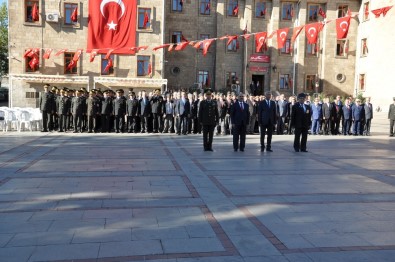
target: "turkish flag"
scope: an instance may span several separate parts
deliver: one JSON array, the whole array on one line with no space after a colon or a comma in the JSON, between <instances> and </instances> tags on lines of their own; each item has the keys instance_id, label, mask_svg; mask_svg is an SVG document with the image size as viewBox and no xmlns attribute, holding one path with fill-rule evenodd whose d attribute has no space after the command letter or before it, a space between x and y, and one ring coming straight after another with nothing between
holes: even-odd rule
<instances>
[{"instance_id":1,"label":"turkish flag","mask_svg":"<svg viewBox=\"0 0 395 262\"><path fill-rule=\"evenodd\" d=\"M189 44L189 40L188 42L184 42L178 43L176 47L175 48L176 51L180 51L185 49Z\"/></svg>"},{"instance_id":2,"label":"turkish flag","mask_svg":"<svg viewBox=\"0 0 395 262\"><path fill-rule=\"evenodd\" d=\"M37 54L33 55L31 60L29 62L29 66L31 69L32 70L36 70L36 67L38 67L39 61Z\"/></svg>"},{"instance_id":3,"label":"turkish flag","mask_svg":"<svg viewBox=\"0 0 395 262\"><path fill-rule=\"evenodd\" d=\"M285 43L287 39L287 35L289 30L289 28L283 28L285 29L281 29L277 30L277 39L278 49L282 49L283 48Z\"/></svg>"},{"instance_id":4,"label":"turkish flag","mask_svg":"<svg viewBox=\"0 0 395 262\"><path fill-rule=\"evenodd\" d=\"M106 54L105 59L109 59L112 54L115 50L116 49L109 49Z\"/></svg>"},{"instance_id":5,"label":"turkish flag","mask_svg":"<svg viewBox=\"0 0 395 262\"><path fill-rule=\"evenodd\" d=\"M23 58L30 57L31 57L31 56L33 53L33 48L30 48L26 50L24 54Z\"/></svg>"},{"instance_id":6,"label":"turkish flag","mask_svg":"<svg viewBox=\"0 0 395 262\"><path fill-rule=\"evenodd\" d=\"M262 33L257 33L255 36L255 40L256 52L260 52L260 51L266 42L267 38L267 32L260 32Z\"/></svg>"},{"instance_id":7,"label":"turkish flag","mask_svg":"<svg viewBox=\"0 0 395 262\"><path fill-rule=\"evenodd\" d=\"M238 3L233 9L233 15L236 16L237 16L239 11L239 8Z\"/></svg>"},{"instance_id":8,"label":"turkish flag","mask_svg":"<svg viewBox=\"0 0 395 262\"><path fill-rule=\"evenodd\" d=\"M205 10L205 12L208 11L210 11L210 5L211 7L210 3L207 3Z\"/></svg>"},{"instance_id":9,"label":"turkish flag","mask_svg":"<svg viewBox=\"0 0 395 262\"><path fill-rule=\"evenodd\" d=\"M145 10L144 16L143 27L146 28L147 28L147 24L148 24L150 19L149 18L148 12L146 11Z\"/></svg>"},{"instance_id":10,"label":"turkish flag","mask_svg":"<svg viewBox=\"0 0 395 262\"><path fill-rule=\"evenodd\" d=\"M130 49L136 52L139 52L140 50L143 51L149 48L147 47L149 46L142 46L138 47L133 47Z\"/></svg>"},{"instance_id":11,"label":"turkish flag","mask_svg":"<svg viewBox=\"0 0 395 262\"><path fill-rule=\"evenodd\" d=\"M388 6L383 8L382 7L382 11L383 17L385 17L387 13L393 6Z\"/></svg>"},{"instance_id":12,"label":"turkish flag","mask_svg":"<svg viewBox=\"0 0 395 262\"><path fill-rule=\"evenodd\" d=\"M148 65L148 70L147 75L151 75L152 73L152 65L150 62Z\"/></svg>"},{"instance_id":13,"label":"turkish flag","mask_svg":"<svg viewBox=\"0 0 395 262\"><path fill-rule=\"evenodd\" d=\"M34 3L31 13L32 20L35 21L39 21L39 11L36 3Z\"/></svg>"},{"instance_id":14,"label":"turkish flag","mask_svg":"<svg viewBox=\"0 0 395 262\"><path fill-rule=\"evenodd\" d=\"M76 63L79 59L82 53L83 49L78 49L76 53L74 54L73 59Z\"/></svg>"},{"instance_id":15,"label":"turkish flag","mask_svg":"<svg viewBox=\"0 0 395 262\"><path fill-rule=\"evenodd\" d=\"M72 13L70 19L71 17L71 21L73 22L77 22L78 20L78 9L76 6Z\"/></svg>"},{"instance_id":16,"label":"turkish flag","mask_svg":"<svg viewBox=\"0 0 395 262\"><path fill-rule=\"evenodd\" d=\"M295 27L293 30L293 34L291 40L291 44L293 44L301 32L303 30L304 26L297 26L299 27Z\"/></svg>"},{"instance_id":17,"label":"turkish flag","mask_svg":"<svg viewBox=\"0 0 395 262\"><path fill-rule=\"evenodd\" d=\"M374 17L379 18L382 13L382 9L377 9L370 11L376 16Z\"/></svg>"},{"instance_id":18,"label":"turkish flag","mask_svg":"<svg viewBox=\"0 0 395 262\"><path fill-rule=\"evenodd\" d=\"M326 18L326 14L320 6L319 11L319 15L325 19Z\"/></svg>"},{"instance_id":19,"label":"turkish flag","mask_svg":"<svg viewBox=\"0 0 395 262\"><path fill-rule=\"evenodd\" d=\"M62 49L58 51L55 55L56 56L58 56L63 53L67 51L69 49Z\"/></svg>"},{"instance_id":20,"label":"turkish flag","mask_svg":"<svg viewBox=\"0 0 395 262\"><path fill-rule=\"evenodd\" d=\"M93 62L95 58L96 54L97 55L99 50L97 49L93 49L92 51L91 49L90 56L90 62Z\"/></svg>"},{"instance_id":21,"label":"turkish flag","mask_svg":"<svg viewBox=\"0 0 395 262\"><path fill-rule=\"evenodd\" d=\"M197 49L200 48L203 43L203 41L199 41L197 42L192 46Z\"/></svg>"},{"instance_id":22,"label":"turkish flag","mask_svg":"<svg viewBox=\"0 0 395 262\"><path fill-rule=\"evenodd\" d=\"M72 72L72 69L76 67L77 63L76 61L72 60L71 60L68 65L66 69L66 71L68 71Z\"/></svg>"},{"instance_id":23,"label":"turkish flag","mask_svg":"<svg viewBox=\"0 0 395 262\"><path fill-rule=\"evenodd\" d=\"M215 39L207 39L203 41L203 56L206 56L207 53L209 48L214 40Z\"/></svg>"},{"instance_id":24,"label":"turkish flag","mask_svg":"<svg viewBox=\"0 0 395 262\"><path fill-rule=\"evenodd\" d=\"M322 24L318 22L319 23L314 23L306 25L305 26L305 31L307 39L309 44L316 44L318 39L318 35L320 31L322 28Z\"/></svg>"},{"instance_id":25,"label":"turkish flag","mask_svg":"<svg viewBox=\"0 0 395 262\"><path fill-rule=\"evenodd\" d=\"M134 54L134 51L129 48L135 46L136 40L136 24L137 0L119 0L115 1L105 0L89 0L88 33L87 51L89 52L93 49L100 49L99 52L104 54L109 49L116 49L116 54Z\"/></svg>"},{"instance_id":26,"label":"turkish flag","mask_svg":"<svg viewBox=\"0 0 395 262\"><path fill-rule=\"evenodd\" d=\"M252 34L245 34L242 36L245 40L249 40Z\"/></svg>"},{"instance_id":27,"label":"turkish flag","mask_svg":"<svg viewBox=\"0 0 395 262\"><path fill-rule=\"evenodd\" d=\"M105 68L104 67L104 72L108 72L111 67L113 67L113 62L111 58L110 59L109 57L108 62Z\"/></svg>"},{"instance_id":28,"label":"turkish flag","mask_svg":"<svg viewBox=\"0 0 395 262\"><path fill-rule=\"evenodd\" d=\"M168 47L172 44L164 44L153 48L153 51L157 51L159 49L166 48L164 47Z\"/></svg>"},{"instance_id":29,"label":"turkish flag","mask_svg":"<svg viewBox=\"0 0 395 262\"><path fill-rule=\"evenodd\" d=\"M51 54L53 50L54 49L49 48L47 49L46 50L43 56L44 59L49 59Z\"/></svg>"},{"instance_id":30,"label":"turkish flag","mask_svg":"<svg viewBox=\"0 0 395 262\"><path fill-rule=\"evenodd\" d=\"M233 35L235 36L229 36L226 46L229 46L232 42L233 40L237 40L237 35Z\"/></svg>"},{"instance_id":31,"label":"turkish flag","mask_svg":"<svg viewBox=\"0 0 395 262\"><path fill-rule=\"evenodd\" d=\"M336 23L337 39L343 39L347 37L348 32L350 24L350 21L351 17L349 16L345 16L347 17L344 17L336 19Z\"/></svg>"}]
</instances>

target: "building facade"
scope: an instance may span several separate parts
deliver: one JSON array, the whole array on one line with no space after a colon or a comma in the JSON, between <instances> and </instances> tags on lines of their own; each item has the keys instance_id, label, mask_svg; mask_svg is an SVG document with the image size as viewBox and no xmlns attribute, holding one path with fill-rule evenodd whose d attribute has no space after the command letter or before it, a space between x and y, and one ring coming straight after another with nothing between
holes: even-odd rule
<instances>
[{"instance_id":1,"label":"building facade","mask_svg":"<svg viewBox=\"0 0 395 262\"><path fill-rule=\"evenodd\" d=\"M262 94L267 91L289 95L304 92L311 94L322 92L331 95L356 95L361 92L385 105L389 95L395 95L390 83L390 70L395 67L394 60L387 57L395 57L394 50L391 46L395 36L390 34L395 17L394 10L390 10L386 17L375 18L372 13L365 19L366 4L370 10L394 4L394 0L334 0L298 0L167 0L137 1L136 46L150 46L145 50L140 50L136 55L113 55L114 67L108 72L102 72L108 62L103 55L98 55L93 63L89 63L89 54L83 53L76 67L72 73L66 71L67 64L78 50L86 47L88 31L88 2L73 0L62 1L26 0L22 1L10 0L9 4L10 84L12 106L34 106L43 83L74 88L82 86L89 88L159 88L173 90L188 89L192 91L198 88L210 87L218 91L231 91L238 88L242 91L250 92L250 83L256 87L256 94ZM278 50L276 34L267 40L267 45L257 50L255 39L253 35L247 40L240 35L261 32L271 33L283 28L289 28L284 47ZM320 32L317 44L308 44L304 28L294 43L290 43L294 27L312 24L318 22L327 22ZM202 47L189 45L181 51L174 51L175 44L185 41L198 41L216 38L205 57L202 52ZM337 39L335 19L349 15L353 16L346 39ZM39 69L29 70L29 58L22 58L28 48L40 48ZM39 21L33 21L29 16L35 2L39 7ZM78 22L70 22L70 14L76 6L78 11ZM49 48L55 49L50 59L43 59L42 54ZM167 43L171 45L155 51L151 48ZM57 51L66 48L67 52L55 57ZM240 36L235 39L218 38L235 35ZM384 91L373 92L377 85ZM149 20L144 22L147 12Z\"/></svg>"}]
</instances>

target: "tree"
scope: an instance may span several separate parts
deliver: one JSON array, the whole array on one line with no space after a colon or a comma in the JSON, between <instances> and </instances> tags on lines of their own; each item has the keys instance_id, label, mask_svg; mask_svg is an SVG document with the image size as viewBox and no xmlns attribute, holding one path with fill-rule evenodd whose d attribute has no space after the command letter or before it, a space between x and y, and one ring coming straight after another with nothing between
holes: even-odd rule
<instances>
[{"instance_id":1,"label":"tree","mask_svg":"<svg viewBox=\"0 0 395 262\"><path fill-rule=\"evenodd\" d=\"M7 7L6 3L3 3L0 7L0 80L4 75L8 74L9 63L8 62L8 14Z\"/></svg>"}]
</instances>

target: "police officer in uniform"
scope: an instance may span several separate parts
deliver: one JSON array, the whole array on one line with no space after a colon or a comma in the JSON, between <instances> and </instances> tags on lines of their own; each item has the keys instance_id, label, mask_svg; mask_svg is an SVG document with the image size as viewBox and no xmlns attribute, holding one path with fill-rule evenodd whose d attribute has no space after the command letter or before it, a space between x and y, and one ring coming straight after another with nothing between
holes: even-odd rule
<instances>
[{"instance_id":1,"label":"police officer in uniform","mask_svg":"<svg viewBox=\"0 0 395 262\"><path fill-rule=\"evenodd\" d=\"M308 131L310 125L311 117L311 110L310 105L304 103L306 96L303 92L297 96L298 102L293 105L292 110L292 124L295 128L294 148L295 152L308 152L306 148L307 141Z\"/></svg>"},{"instance_id":2,"label":"police officer in uniform","mask_svg":"<svg viewBox=\"0 0 395 262\"><path fill-rule=\"evenodd\" d=\"M206 99L201 102L199 107L198 116L199 122L203 128L203 141L204 151L213 151L212 147L213 135L215 127L219 121L219 114L218 109L217 102L212 99L212 94L210 89L205 90Z\"/></svg>"}]
</instances>

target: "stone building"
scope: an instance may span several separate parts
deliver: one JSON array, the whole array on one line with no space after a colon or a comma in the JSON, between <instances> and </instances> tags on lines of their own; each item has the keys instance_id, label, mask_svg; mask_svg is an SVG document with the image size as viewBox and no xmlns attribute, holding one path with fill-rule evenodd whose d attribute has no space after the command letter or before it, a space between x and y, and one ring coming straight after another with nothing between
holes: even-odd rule
<instances>
[{"instance_id":1,"label":"stone building","mask_svg":"<svg viewBox=\"0 0 395 262\"><path fill-rule=\"evenodd\" d=\"M89 55L84 52L73 75L65 71L65 66L79 48L86 49L88 30L88 2L75 0L61 1L28 0L18 1L10 0L9 4L10 44L10 89L13 106L34 106L43 83L50 83L58 86L98 88L159 88L173 90L185 89L194 90L208 86L219 91L241 90L249 92L251 82L257 87L257 95L269 91L289 95L301 92L352 95L362 92L376 100L381 98L380 104L385 105L389 95L395 95L389 83L395 60L387 57L395 57L394 50L391 46L395 35L388 34L395 18L393 8L385 18L363 18L365 5L370 5L369 10L393 4L394 0L361 1L357 0L300 0L167 0L137 1L136 46L149 46L149 48L134 55L114 55L114 68L108 74L102 71L108 61L99 55L93 63L89 63ZM205 57L202 53L202 48L195 48L189 45L183 51L174 51L174 45L154 51L153 47L168 43L175 44L184 41L198 41L206 39L263 32L271 33L284 28L289 28L284 48L277 49L277 34L267 40L267 48L256 49L254 35L248 41L241 37L234 39L226 39L214 41ZM304 29L294 43L290 44L293 28L323 21L329 22L320 31L318 45L308 45ZM28 59L22 58L27 48L39 48L42 53L48 48L54 49L50 59L40 58L39 69L31 73L28 66ZM346 16L349 12L353 15L347 39L336 40L336 18ZM29 16L34 2L39 5L39 21L33 22ZM70 22L70 14L75 5L79 11L77 23ZM147 27L141 27L146 11L150 19ZM68 52L54 57L55 52L68 47ZM385 92L372 92L378 84ZM153 72L147 75L147 58ZM364 53L362 41L367 44L369 51ZM144 64L142 74L139 64L142 60ZM325 19L319 13L320 8L326 15Z\"/></svg>"}]
</instances>

